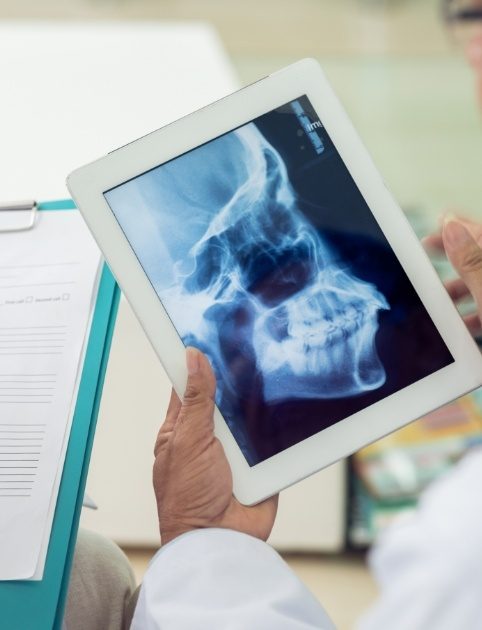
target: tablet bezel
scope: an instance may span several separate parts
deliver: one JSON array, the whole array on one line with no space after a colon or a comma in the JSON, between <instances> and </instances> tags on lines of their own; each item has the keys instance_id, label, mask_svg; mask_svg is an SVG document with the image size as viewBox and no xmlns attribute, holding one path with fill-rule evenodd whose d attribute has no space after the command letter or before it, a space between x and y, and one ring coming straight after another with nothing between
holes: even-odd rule
<instances>
[{"instance_id":1,"label":"tablet bezel","mask_svg":"<svg viewBox=\"0 0 482 630\"><path fill-rule=\"evenodd\" d=\"M183 344L103 195L106 191L303 95L307 95L325 128L454 358L454 363L389 396L253 467L249 466L218 409L215 413L215 431L222 443L233 472L234 494L242 503L253 504L308 476L482 384L482 357L405 216L391 195L316 61L305 59L127 145L100 159L75 171L68 177L67 185L125 295L131 304L178 394L182 396L187 378Z\"/></svg>"}]
</instances>

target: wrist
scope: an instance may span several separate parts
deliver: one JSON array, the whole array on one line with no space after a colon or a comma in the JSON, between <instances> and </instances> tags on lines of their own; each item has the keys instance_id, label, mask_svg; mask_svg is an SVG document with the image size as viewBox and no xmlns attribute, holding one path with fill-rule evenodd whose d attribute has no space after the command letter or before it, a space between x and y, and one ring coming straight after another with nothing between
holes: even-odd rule
<instances>
[{"instance_id":1,"label":"wrist","mask_svg":"<svg viewBox=\"0 0 482 630\"><path fill-rule=\"evenodd\" d=\"M167 525L161 522L160 521L159 526L161 541L161 547L169 543L182 535L200 528L184 525Z\"/></svg>"}]
</instances>

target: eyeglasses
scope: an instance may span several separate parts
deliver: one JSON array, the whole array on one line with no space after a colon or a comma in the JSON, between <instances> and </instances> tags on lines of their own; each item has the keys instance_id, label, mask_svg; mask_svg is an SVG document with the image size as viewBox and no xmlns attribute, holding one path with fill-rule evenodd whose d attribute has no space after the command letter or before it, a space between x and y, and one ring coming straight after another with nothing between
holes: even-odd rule
<instances>
[{"instance_id":1,"label":"eyeglasses","mask_svg":"<svg viewBox=\"0 0 482 630\"><path fill-rule=\"evenodd\" d=\"M444 18L450 25L461 24L470 24L478 21L482 21L482 0L444 0L442 5Z\"/></svg>"},{"instance_id":2,"label":"eyeglasses","mask_svg":"<svg viewBox=\"0 0 482 630\"><path fill-rule=\"evenodd\" d=\"M475 34L482 33L482 0L443 0L442 5L443 16L456 43L460 44L464 46L473 38Z\"/></svg>"}]
</instances>

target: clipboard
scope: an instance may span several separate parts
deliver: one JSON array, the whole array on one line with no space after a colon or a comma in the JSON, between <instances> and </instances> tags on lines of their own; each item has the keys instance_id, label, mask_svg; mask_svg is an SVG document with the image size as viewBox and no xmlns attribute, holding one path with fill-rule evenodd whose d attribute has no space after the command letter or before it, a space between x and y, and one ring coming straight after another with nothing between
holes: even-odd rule
<instances>
[{"instance_id":1,"label":"clipboard","mask_svg":"<svg viewBox=\"0 0 482 630\"><path fill-rule=\"evenodd\" d=\"M72 424L57 501L42 581L0 581L0 629L5 630L61 630L62 623L85 486L107 364L121 291L105 262L99 285ZM32 206L32 224L22 229L34 228L36 210L43 211L68 211L76 208L72 200L61 200ZM31 209L24 206L23 210Z\"/></svg>"}]
</instances>

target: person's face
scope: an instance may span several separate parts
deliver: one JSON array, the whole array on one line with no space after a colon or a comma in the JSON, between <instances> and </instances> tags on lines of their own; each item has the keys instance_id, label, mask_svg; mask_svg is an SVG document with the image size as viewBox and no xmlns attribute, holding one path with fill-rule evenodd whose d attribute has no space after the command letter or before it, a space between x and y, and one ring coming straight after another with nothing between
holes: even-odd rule
<instances>
[{"instance_id":1,"label":"person's face","mask_svg":"<svg viewBox=\"0 0 482 630\"><path fill-rule=\"evenodd\" d=\"M468 60L475 73L477 92L479 103L482 109L482 0L445 0L444 7L445 15L451 31L454 36L456 41L462 46Z\"/></svg>"}]
</instances>

